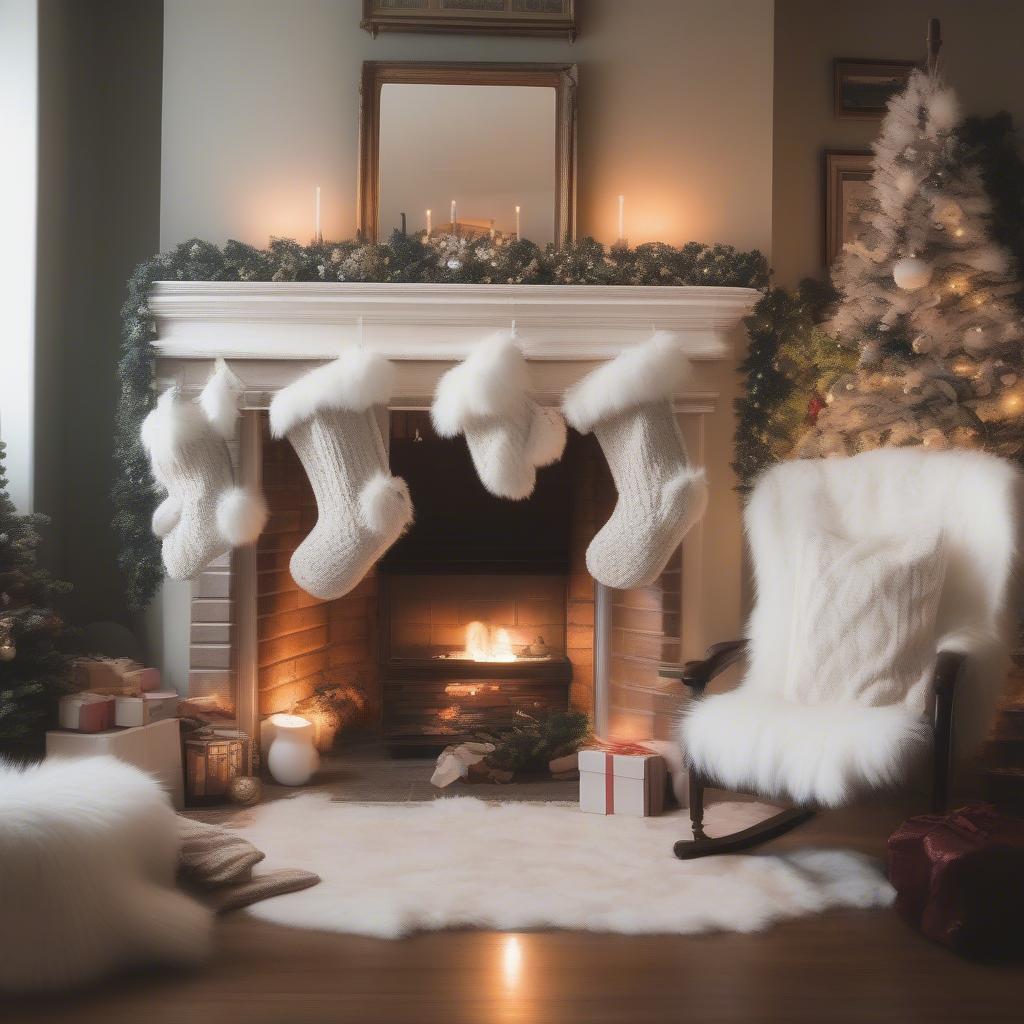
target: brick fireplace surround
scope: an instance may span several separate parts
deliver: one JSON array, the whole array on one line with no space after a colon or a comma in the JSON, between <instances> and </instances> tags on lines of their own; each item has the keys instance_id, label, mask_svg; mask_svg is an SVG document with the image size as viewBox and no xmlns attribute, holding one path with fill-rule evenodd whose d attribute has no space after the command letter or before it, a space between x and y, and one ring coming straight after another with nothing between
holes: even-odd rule
<instances>
[{"instance_id":1,"label":"brick fireplace surround","mask_svg":"<svg viewBox=\"0 0 1024 1024\"><path fill-rule=\"evenodd\" d=\"M750 289L692 288L185 283L156 283L149 299L158 324L158 388L176 381L186 395L199 393L217 356L224 356L245 385L240 433L233 455L240 480L264 487L273 515L259 544L214 563L193 584L188 614L188 681L174 679L181 691L222 694L234 704L238 726L256 736L261 718L290 706L325 681L355 685L366 700L360 724L378 728L386 716L381 629L437 647L458 647L473 609L471 595L462 601L429 600L429 574L391 591L424 598L381 616L382 571L373 571L355 590L336 602L320 602L298 590L287 571L290 553L315 522L316 509L301 467L287 443L268 438L265 412L275 391L354 341L376 349L398 364L398 388L381 426L389 437L394 415L428 409L437 378L486 334L514 323L541 403L556 405L565 388L601 361L649 338L652 328L676 331L690 352L696 372L674 404L692 459L702 465L716 444L706 428L719 406L720 363L731 372L735 328L758 296ZM655 585L632 591L610 591L585 574L585 547L610 510L615 494L599 451L594 444L572 479L572 511L565 573L509 575L488 608L519 649L540 633L551 650L569 662L568 702L592 714L597 730L626 737L667 733L679 699L658 682L657 667L694 656L711 640L704 610L715 598L714 566L707 565L704 525L692 531ZM718 473L709 465L713 496Z\"/></svg>"}]
</instances>

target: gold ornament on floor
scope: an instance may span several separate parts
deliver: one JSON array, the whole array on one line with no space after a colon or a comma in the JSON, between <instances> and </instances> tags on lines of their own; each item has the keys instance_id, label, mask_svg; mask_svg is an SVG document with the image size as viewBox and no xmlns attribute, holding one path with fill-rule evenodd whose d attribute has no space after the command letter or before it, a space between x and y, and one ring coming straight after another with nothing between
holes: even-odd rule
<instances>
[{"instance_id":1,"label":"gold ornament on floor","mask_svg":"<svg viewBox=\"0 0 1024 1024\"><path fill-rule=\"evenodd\" d=\"M262 793L262 786L259 779L251 776L239 776L232 779L229 784L227 793L229 800L233 803L245 806L255 804L260 800Z\"/></svg>"}]
</instances>

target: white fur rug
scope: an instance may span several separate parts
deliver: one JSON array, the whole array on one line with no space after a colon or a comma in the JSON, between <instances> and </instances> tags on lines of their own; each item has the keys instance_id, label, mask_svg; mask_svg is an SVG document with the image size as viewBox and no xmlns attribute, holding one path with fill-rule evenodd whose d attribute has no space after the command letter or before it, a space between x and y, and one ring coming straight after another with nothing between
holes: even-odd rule
<instances>
[{"instance_id":1,"label":"white fur rug","mask_svg":"<svg viewBox=\"0 0 1024 1024\"><path fill-rule=\"evenodd\" d=\"M588 814L563 804L489 804L474 798L451 798L416 804L359 804L332 802L328 794L308 794L259 806L253 822L238 831L268 854L262 868L299 867L319 873L322 883L307 890L258 903L247 911L262 919L289 926L394 938L418 931L462 927L508 930L554 928L626 933L694 933L712 930L756 931L773 922L836 907L885 907L894 896L876 861L853 852L809 849L786 854L721 857L683 863L673 856L673 841L689 835L685 811L648 819ZM744 827L767 816L772 809L752 803L726 803L709 807L705 825L712 836Z\"/></svg>"}]
</instances>

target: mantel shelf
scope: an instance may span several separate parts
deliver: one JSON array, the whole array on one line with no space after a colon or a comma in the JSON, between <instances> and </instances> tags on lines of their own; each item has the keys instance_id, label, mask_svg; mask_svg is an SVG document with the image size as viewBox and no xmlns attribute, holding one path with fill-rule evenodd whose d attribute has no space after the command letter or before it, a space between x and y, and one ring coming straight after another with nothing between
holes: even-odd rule
<instances>
[{"instance_id":1,"label":"mantel shelf","mask_svg":"<svg viewBox=\"0 0 1024 1024\"><path fill-rule=\"evenodd\" d=\"M699 360L731 358L736 327L760 297L754 288L691 287L316 283L155 282L148 300L157 322L157 351L163 360L195 360L223 356L230 359L319 361L333 358L345 344L359 341L393 360L448 362L462 359L485 334L514 325L527 358L537 361L582 361L606 359L649 338L654 328L678 333L692 359Z\"/></svg>"}]
</instances>

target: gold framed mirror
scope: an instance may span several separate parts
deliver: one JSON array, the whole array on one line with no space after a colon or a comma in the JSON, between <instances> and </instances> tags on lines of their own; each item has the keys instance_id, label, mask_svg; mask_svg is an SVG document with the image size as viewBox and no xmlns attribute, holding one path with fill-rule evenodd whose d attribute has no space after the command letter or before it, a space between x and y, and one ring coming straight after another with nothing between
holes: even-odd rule
<instances>
[{"instance_id":1,"label":"gold framed mirror","mask_svg":"<svg viewBox=\"0 0 1024 1024\"><path fill-rule=\"evenodd\" d=\"M577 108L576 103L577 68L575 64L398 62L372 61L363 63L361 89L357 225L362 238L376 241L404 224L409 234L453 231L470 236L486 234L529 239L542 246L548 242L560 243L575 236Z\"/></svg>"}]
</instances>

